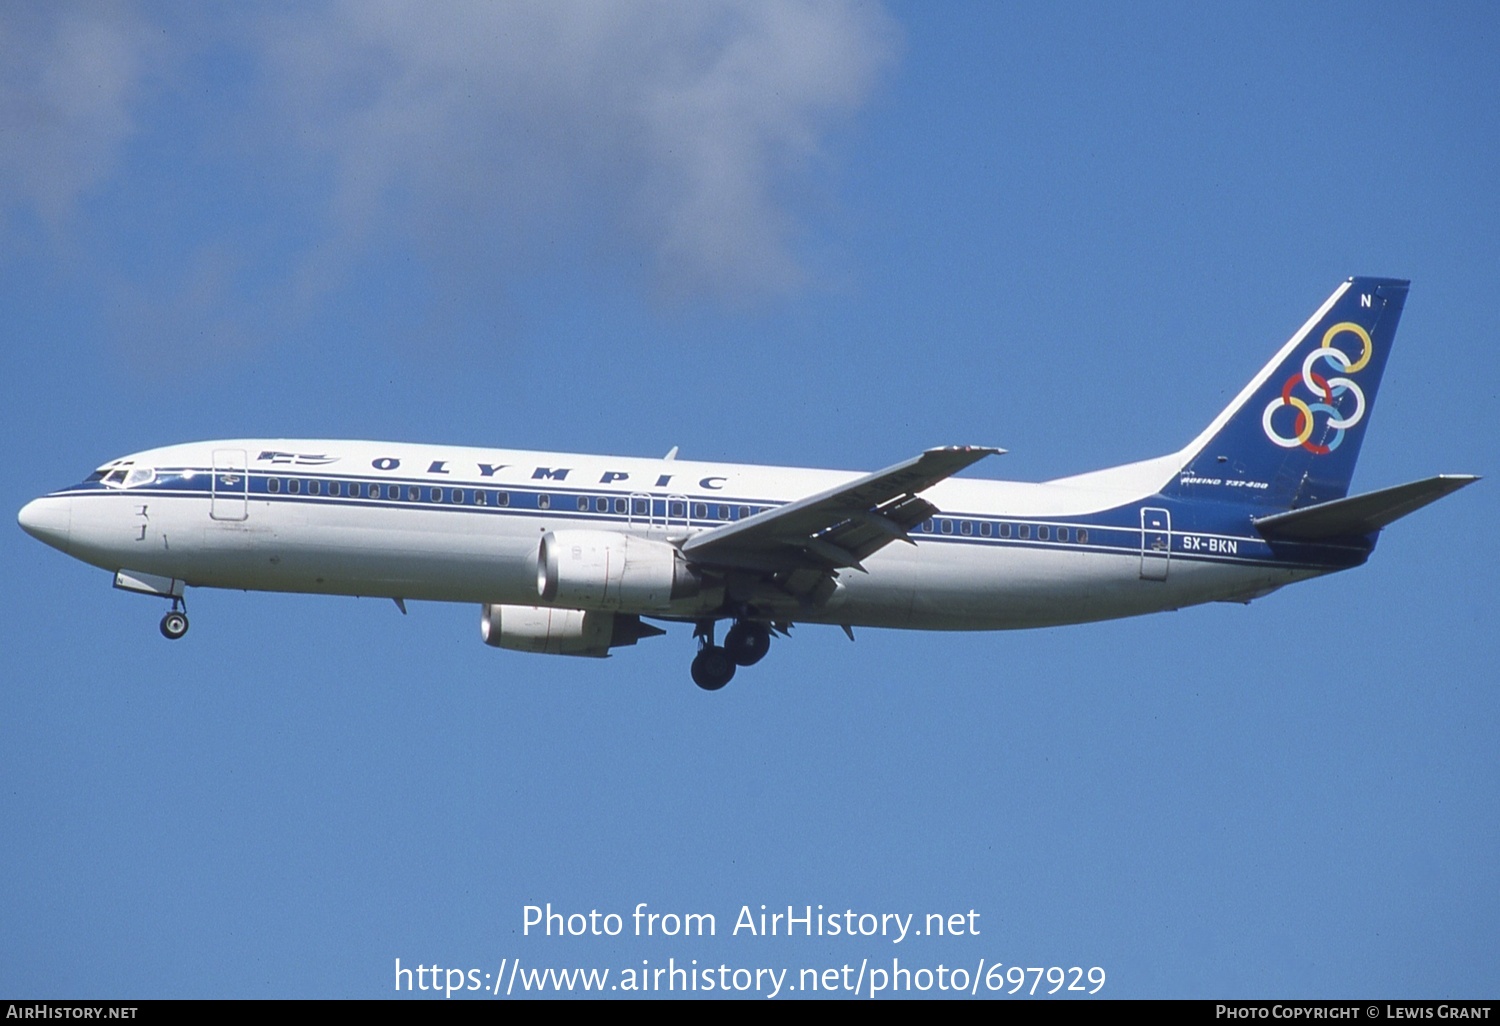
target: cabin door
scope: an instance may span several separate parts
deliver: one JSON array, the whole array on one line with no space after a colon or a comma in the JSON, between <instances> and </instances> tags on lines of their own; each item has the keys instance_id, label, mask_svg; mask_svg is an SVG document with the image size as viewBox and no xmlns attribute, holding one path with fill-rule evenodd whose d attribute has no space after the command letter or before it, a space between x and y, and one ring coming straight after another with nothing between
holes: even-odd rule
<instances>
[{"instance_id":1,"label":"cabin door","mask_svg":"<svg viewBox=\"0 0 1500 1026\"><path fill-rule=\"evenodd\" d=\"M1171 533L1169 512L1164 508L1141 508L1141 553L1140 578L1148 580L1166 580L1168 575Z\"/></svg>"},{"instance_id":2,"label":"cabin door","mask_svg":"<svg viewBox=\"0 0 1500 1026\"><path fill-rule=\"evenodd\" d=\"M669 540L680 542L686 539L689 533L690 513L690 504L685 495L670 495L667 500L666 507L666 534Z\"/></svg>"},{"instance_id":3,"label":"cabin door","mask_svg":"<svg viewBox=\"0 0 1500 1026\"><path fill-rule=\"evenodd\" d=\"M642 493L634 493L629 497L630 511L628 524L632 534L654 536L661 534L662 521L658 512L659 506L649 495Z\"/></svg>"},{"instance_id":4,"label":"cabin door","mask_svg":"<svg viewBox=\"0 0 1500 1026\"><path fill-rule=\"evenodd\" d=\"M213 453L213 472L211 482L211 498L210 515L212 519L227 521L245 521L248 515L248 476L246 451L242 449L215 449Z\"/></svg>"}]
</instances>

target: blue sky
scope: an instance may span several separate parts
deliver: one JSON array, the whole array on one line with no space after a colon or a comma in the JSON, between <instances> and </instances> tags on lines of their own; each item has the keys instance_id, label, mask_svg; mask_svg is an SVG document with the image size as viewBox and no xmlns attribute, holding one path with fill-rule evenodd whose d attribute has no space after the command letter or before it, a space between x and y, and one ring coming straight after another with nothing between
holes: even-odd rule
<instances>
[{"instance_id":1,"label":"blue sky","mask_svg":"<svg viewBox=\"0 0 1500 1026\"><path fill-rule=\"evenodd\" d=\"M1440 472L1492 473L1497 453L1497 359L1485 311L1499 275L1500 17L1490 5L699 4L200 5L19 3L0 9L0 380L10 509L123 453L180 440L251 436L380 438L500 446L874 469L943 443L1007 447L971 474L1039 480L1176 450L1194 435L1346 275L1406 276L1414 281L1354 486L1369 490ZM1103 966L1108 997L1494 996L1500 900L1493 482L1485 481L1391 528L1368 566L1240 605L1030 633L953 635L802 628L718 695L691 686L686 628L595 663L498 652L479 644L476 608L210 591L190 595L193 633L176 645L156 634L159 607L13 529L0 535L12 597L3 623L0 722L0 994L18 997L385 997L401 964L635 967L644 961L804 968L870 964ZM884 913L980 912L978 937L906 940L727 936L741 905ZM524 937L523 907L714 913L720 935L706 939Z\"/></svg>"}]
</instances>

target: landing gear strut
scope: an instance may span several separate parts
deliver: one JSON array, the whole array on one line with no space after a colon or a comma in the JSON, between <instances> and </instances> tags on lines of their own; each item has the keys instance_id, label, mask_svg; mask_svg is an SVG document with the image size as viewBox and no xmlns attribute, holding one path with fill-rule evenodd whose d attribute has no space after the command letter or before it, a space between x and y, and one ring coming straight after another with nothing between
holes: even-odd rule
<instances>
[{"instance_id":1,"label":"landing gear strut","mask_svg":"<svg viewBox=\"0 0 1500 1026\"><path fill-rule=\"evenodd\" d=\"M160 631L164 637L170 640L178 640L186 634L189 628L189 622L185 611L182 607L181 599L174 597L172 609L164 615L160 623Z\"/></svg>"}]
</instances>

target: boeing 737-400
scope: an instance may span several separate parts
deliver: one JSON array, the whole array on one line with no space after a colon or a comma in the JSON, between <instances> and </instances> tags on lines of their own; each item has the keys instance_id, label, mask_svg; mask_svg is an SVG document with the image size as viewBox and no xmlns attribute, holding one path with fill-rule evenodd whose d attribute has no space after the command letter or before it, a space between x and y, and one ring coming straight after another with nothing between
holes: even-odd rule
<instances>
[{"instance_id":1,"label":"boeing 737-400","mask_svg":"<svg viewBox=\"0 0 1500 1026\"><path fill-rule=\"evenodd\" d=\"M1212 601L1250 601L1289 583L1361 565L1387 524L1477 479L1447 474L1350 497L1348 487L1408 290L1404 280L1360 277L1344 282L1196 439L1172 455L1036 484L953 477L998 449L970 446L934 448L874 474L698 462L667 457L654 459L362 441L239 439L167 446L112 460L78 483L27 503L18 516L25 531L69 555L114 573L114 586L171 600L160 633L175 639L187 633L184 594L188 586L369 596L479 604L482 639L492 647L593 657L666 631L648 621L695 624L694 681L712 691L758 660L793 623L934 630L996 630L1079 623L1167 610ZM731 621L721 645L714 638L720 621Z\"/></svg>"}]
</instances>

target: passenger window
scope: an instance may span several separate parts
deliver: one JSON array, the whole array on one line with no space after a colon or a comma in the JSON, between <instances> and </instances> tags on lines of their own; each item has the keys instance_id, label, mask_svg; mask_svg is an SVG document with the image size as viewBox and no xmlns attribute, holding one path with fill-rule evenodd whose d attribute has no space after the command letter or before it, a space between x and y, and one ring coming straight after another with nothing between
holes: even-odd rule
<instances>
[{"instance_id":1,"label":"passenger window","mask_svg":"<svg viewBox=\"0 0 1500 1026\"><path fill-rule=\"evenodd\" d=\"M450 494L451 502L455 504L462 504L464 501L464 493L463 489L453 489Z\"/></svg>"},{"instance_id":2,"label":"passenger window","mask_svg":"<svg viewBox=\"0 0 1500 1026\"><path fill-rule=\"evenodd\" d=\"M544 493L537 496L537 508L543 510L550 509L550 495Z\"/></svg>"},{"instance_id":3,"label":"passenger window","mask_svg":"<svg viewBox=\"0 0 1500 1026\"><path fill-rule=\"evenodd\" d=\"M951 534L953 529L952 521L950 520L944 519L939 521L941 533L946 534Z\"/></svg>"},{"instance_id":4,"label":"passenger window","mask_svg":"<svg viewBox=\"0 0 1500 1026\"><path fill-rule=\"evenodd\" d=\"M271 493L279 493L281 489L281 481L277 478L268 478L266 483L267 491Z\"/></svg>"},{"instance_id":5,"label":"passenger window","mask_svg":"<svg viewBox=\"0 0 1500 1026\"><path fill-rule=\"evenodd\" d=\"M596 512L605 513L609 511L610 505L610 500L604 497L600 497L595 500L595 508Z\"/></svg>"},{"instance_id":6,"label":"passenger window","mask_svg":"<svg viewBox=\"0 0 1500 1026\"><path fill-rule=\"evenodd\" d=\"M960 525L960 530L963 535L970 535L972 532L972 522L966 521L962 521Z\"/></svg>"},{"instance_id":7,"label":"passenger window","mask_svg":"<svg viewBox=\"0 0 1500 1026\"><path fill-rule=\"evenodd\" d=\"M369 498L376 499L380 498L380 485L376 483L370 483L367 488L367 494Z\"/></svg>"},{"instance_id":8,"label":"passenger window","mask_svg":"<svg viewBox=\"0 0 1500 1026\"><path fill-rule=\"evenodd\" d=\"M1079 528L1077 532L1077 541L1081 544L1087 544L1089 539L1088 536L1088 532L1086 528Z\"/></svg>"},{"instance_id":9,"label":"passenger window","mask_svg":"<svg viewBox=\"0 0 1500 1026\"><path fill-rule=\"evenodd\" d=\"M618 514L623 514L627 512L627 501L623 498L616 498L613 503L614 512Z\"/></svg>"},{"instance_id":10,"label":"passenger window","mask_svg":"<svg viewBox=\"0 0 1500 1026\"><path fill-rule=\"evenodd\" d=\"M587 512L590 507L589 499L585 496L579 496L577 500L577 507L579 511Z\"/></svg>"},{"instance_id":11,"label":"passenger window","mask_svg":"<svg viewBox=\"0 0 1500 1026\"><path fill-rule=\"evenodd\" d=\"M510 498L508 492L501 491L496 494L496 505L503 507L510 505Z\"/></svg>"},{"instance_id":12,"label":"passenger window","mask_svg":"<svg viewBox=\"0 0 1500 1026\"><path fill-rule=\"evenodd\" d=\"M985 537L990 537L992 533L992 525L988 522L981 522L980 527L980 534Z\"/></svg>"},{"instance_id":13,"label":"passenger window","mask_svg":"<svg viewBox=\"0 0 1500 1026\"><path fill-rule=\"evenodd\" d=\"M721 505L717 507L717 518L720 520L728 520L730 515L729 510L726 506Z\"/></svg>"},{"instance_id":14,"label":"passenger window","mask_svg":"<svg viewBox=\"0 0 1500 1026\"><path fill-rule=\"evenodd\" d=\"M337 481L329 482L329 492L330 496L339 497L342 493L341 483Z\"/></svg>"},{"instance_id":15,"label":"passenger window","mask_svg":"<svg viewBox=\"0 0 1500 1026\"><path fill-rule=\"evenodd\" d=\"M401 486L392 484L387 486L387 498L394 500L399 500L401 493ZM377 496L378 494L378 485L377 487Z\"/></svg>"},{"instance_id":16,"label":"passenger window","mask_svg":"<svg viewBox=\"0 0 1500 1026\"><path fill-rule=\"evenodd\" d=\"M442 501L442 489L437 487L433 487L429 489L429 501L436 503Z\"/></svg>"},{"instance_id":17,"label":"passenger window","mask_svg":"<svg viewBox=\"0 0 1500 1026\"><path fill-rule=\"evenodd\" d=\"M1038 539L1044 541L1050 539L1050 528L1046 525L1038 527Z\"/></svg>"},{"instance_id":18,"label":"passenger window","mask_svg":"<svg viewBox=\"0 0 1500 1026\"><path fill-rule=\"evenodd\" d=\"M311 480L308 484L308 494L313 495L321 495L321 482L317 480Z\"/></svg>"},{"instance_id":19,"label":"passenger window","mask_svg":"<svg viewBox=\"0 0 1500 1026\"><path fill-rule=\"evenodd\" d=\"M686 516L686 504L680 501L674 501L670 503L670 516L674 518L682 518Z\"/></svg>"},{"instance_id":20,"label":"passenger window","mask_svg":"<svg viewBox=\"0 0 1500 1026\"><path fill-rule=\"evenodd\" d=\"M301 480L293 478L288 480L288 492L292 494L300 494L301 488Z\"/></svg>"},{"instance_id":21,"label":"passenger window","mask_svg":"<svg viewBox=\"0 0 1500 1026\"><path fill-rule=\"evenodd\" d=\"M1057 533L1058 540L1066 543L1069 539L1069 529L1065 527L1059 527Z\"/></svg>"},{"instance_id":22,"label":"passenger window","mask_svg":"<svg viewBox=\"0 0 1500 1026\"><path fill-rule=\"evenodd\" d=\"M744 519L749 517L750 511L748 507L744 506L740 506L738 509L738 519Z\"/></svg>"},{"instance_id":23,"label":"passenger window","mask_svg":"<svg viewBox=\"0 0 1500 1026\"><path fill-rule=\"evenodd\" d=\"M487 493L482 490L475 490L474 497L474 502L476 505L483 506L487 505Z\"/></svg>"},{"instance_id":24,"label":"passenger window","mask_svg":"<svg viewBox=\"0 0 1500 1026\"><path fill-rule=\"evenodd\" d=\"M1019 539L1030 539L1030 525L1023 524L1018 526L1017 534Z\"/></svg>"},{"instance_id":25,"label":"passenger window","mask_svg":"<svg viewBox=\"0 0 1500 1026\"><path fill-rule=\"evenodd\" d=\"M700 520L706 519L708 515L708 508L706 504L700 503L695 503L693 507L693 515L695 519Z\"/></svg>"},{"instance_id":26,"label":"passenger window","mask_svg":"<svg viewBox=\"0 0 1500 1026\"><path fill-rule=\"evenodd\" d=\"M998 535L1000 538L1007 539L1011 537L1012 531L1011 525L1008 523L1001 523L998 528Z\"/></svg>"},{"instance_id":27,"label":"passenger window","mask_svg":"<svg viewBox=\"0 0 1500 1026\"><path fill-rule=\"evenodd\" d=\"M638 515L648 515L650 511L650 504L649 500L643 499L635 499L632 504L633 514Z\"/></svg>"}]
</instances>

